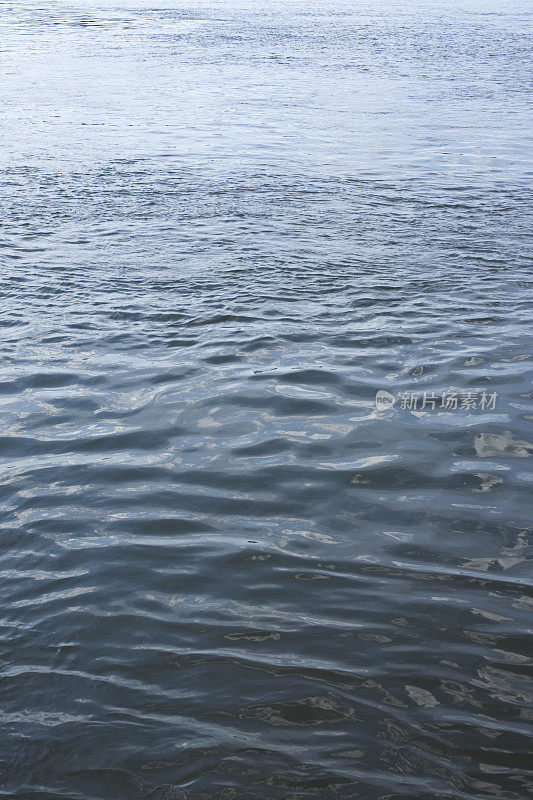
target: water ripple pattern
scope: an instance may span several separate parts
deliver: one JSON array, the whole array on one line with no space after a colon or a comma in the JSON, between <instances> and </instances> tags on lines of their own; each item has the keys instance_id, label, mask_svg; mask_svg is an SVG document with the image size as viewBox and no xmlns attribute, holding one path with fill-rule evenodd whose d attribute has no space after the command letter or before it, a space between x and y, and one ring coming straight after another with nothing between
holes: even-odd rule
<instances>
[{"instance_id":1,"label":"water ripple pattern","mask_svg":"<svg viewBox=\"0 0 533 800\"><path fill-rule=\"evenodd\" d=\"M533 791L531 764L531 500L531 149L528 92L531 8L523 1L379 0L231 0L1 0L0 5L0 190L0 654L0 796L17 800L316 800L526 800ZM394 401L376 406L378 389ZM457 407L440 405L452 392Z\"/></svg>"}]
</instances>

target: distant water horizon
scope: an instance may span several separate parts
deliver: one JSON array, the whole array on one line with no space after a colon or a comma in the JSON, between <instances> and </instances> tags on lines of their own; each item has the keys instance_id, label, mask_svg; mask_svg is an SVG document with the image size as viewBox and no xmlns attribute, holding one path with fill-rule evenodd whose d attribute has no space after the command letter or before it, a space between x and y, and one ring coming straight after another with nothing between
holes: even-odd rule
<instances>
[{"instance_id":1,"label":"distant water horizon","mask_svg":"<svg viewBox=\"0 0 533 800\"><path fill-rule=\"evenodd\" d=\"M259 2L255 0L23 0L0 3L0 186L0 405L0 653L0 797L21 800L522 800L531 797L531 419L531 6L520 0Z\"/></svg>"}]
</instances>

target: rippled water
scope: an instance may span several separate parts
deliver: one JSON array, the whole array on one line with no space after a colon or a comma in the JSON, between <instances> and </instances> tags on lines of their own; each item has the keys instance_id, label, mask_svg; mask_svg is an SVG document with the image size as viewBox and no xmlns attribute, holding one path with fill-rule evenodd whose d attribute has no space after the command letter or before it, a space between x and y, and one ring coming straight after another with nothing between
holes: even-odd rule
<instances>
[{"instance_id":1,"label":"rippled water","mask_svg":"<svg viewBox=\"0 0 533 800\"><path fill-rule=\"evenodd\" d=\"M530 10L521 0L457 2L192 0L0 1L0 220L1 375L0 796L25 800L222 800L472 798L523 800L533 789L528 753L531 586L528 554L531 420L529 224L531 143L528 137ZM456 390L458 408L410 408L406 396ZM394 406L375 408L379 388L395 396ZM476 395L476 407L461 407L466 392Z\"/></svg>"}]
</instances>

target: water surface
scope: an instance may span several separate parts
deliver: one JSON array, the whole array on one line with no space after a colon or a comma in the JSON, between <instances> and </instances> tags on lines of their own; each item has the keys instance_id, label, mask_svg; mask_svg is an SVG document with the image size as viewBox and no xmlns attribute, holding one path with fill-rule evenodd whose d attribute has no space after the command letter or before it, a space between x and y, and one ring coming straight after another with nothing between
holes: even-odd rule
<instances>
[{"instance_id":1,"label":"water surface","mask_svg":"<svg viewBox=\"0 0 533 800\"><path fill-rule=\"evenodd\" d=\"M531 717L530 666L531 572L528 545L531 517L530 249L530 8L520 0L463 2L190 0L0 1L0 356L1 535L0 540L0 796L22 800L293 800L405 800L409 798L525 800L533 790L528 751ZM440 396L457 392L458 408L410 408L399 393ZM380 388L395 396L394 407L376 409L375 394Z\"/></svg>"}]
</instances>

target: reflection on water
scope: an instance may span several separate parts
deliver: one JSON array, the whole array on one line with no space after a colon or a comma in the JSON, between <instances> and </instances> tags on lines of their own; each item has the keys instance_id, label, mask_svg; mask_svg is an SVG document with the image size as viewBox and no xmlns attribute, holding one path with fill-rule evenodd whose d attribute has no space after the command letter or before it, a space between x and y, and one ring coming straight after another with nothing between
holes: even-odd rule
<instances>
[{"instance_id":1,"label":"reflection on water","mask_svg":"<svg viewBox=\"0 0 533 800\"><path fill-rule=\"evenodd\" d=\"M364 800L418 798L524 800L533 790L528 764L531 583L529 566L531 417L528 244L528 8L520 0L425 3L293 2L94 0L41 3L0 3L3 123L0 129L1 471L1 795L19 800L262 799ZM376 407L377 390L390 393L497 393L497 404L473 408Z\"/></svg>"}]
</instances>

